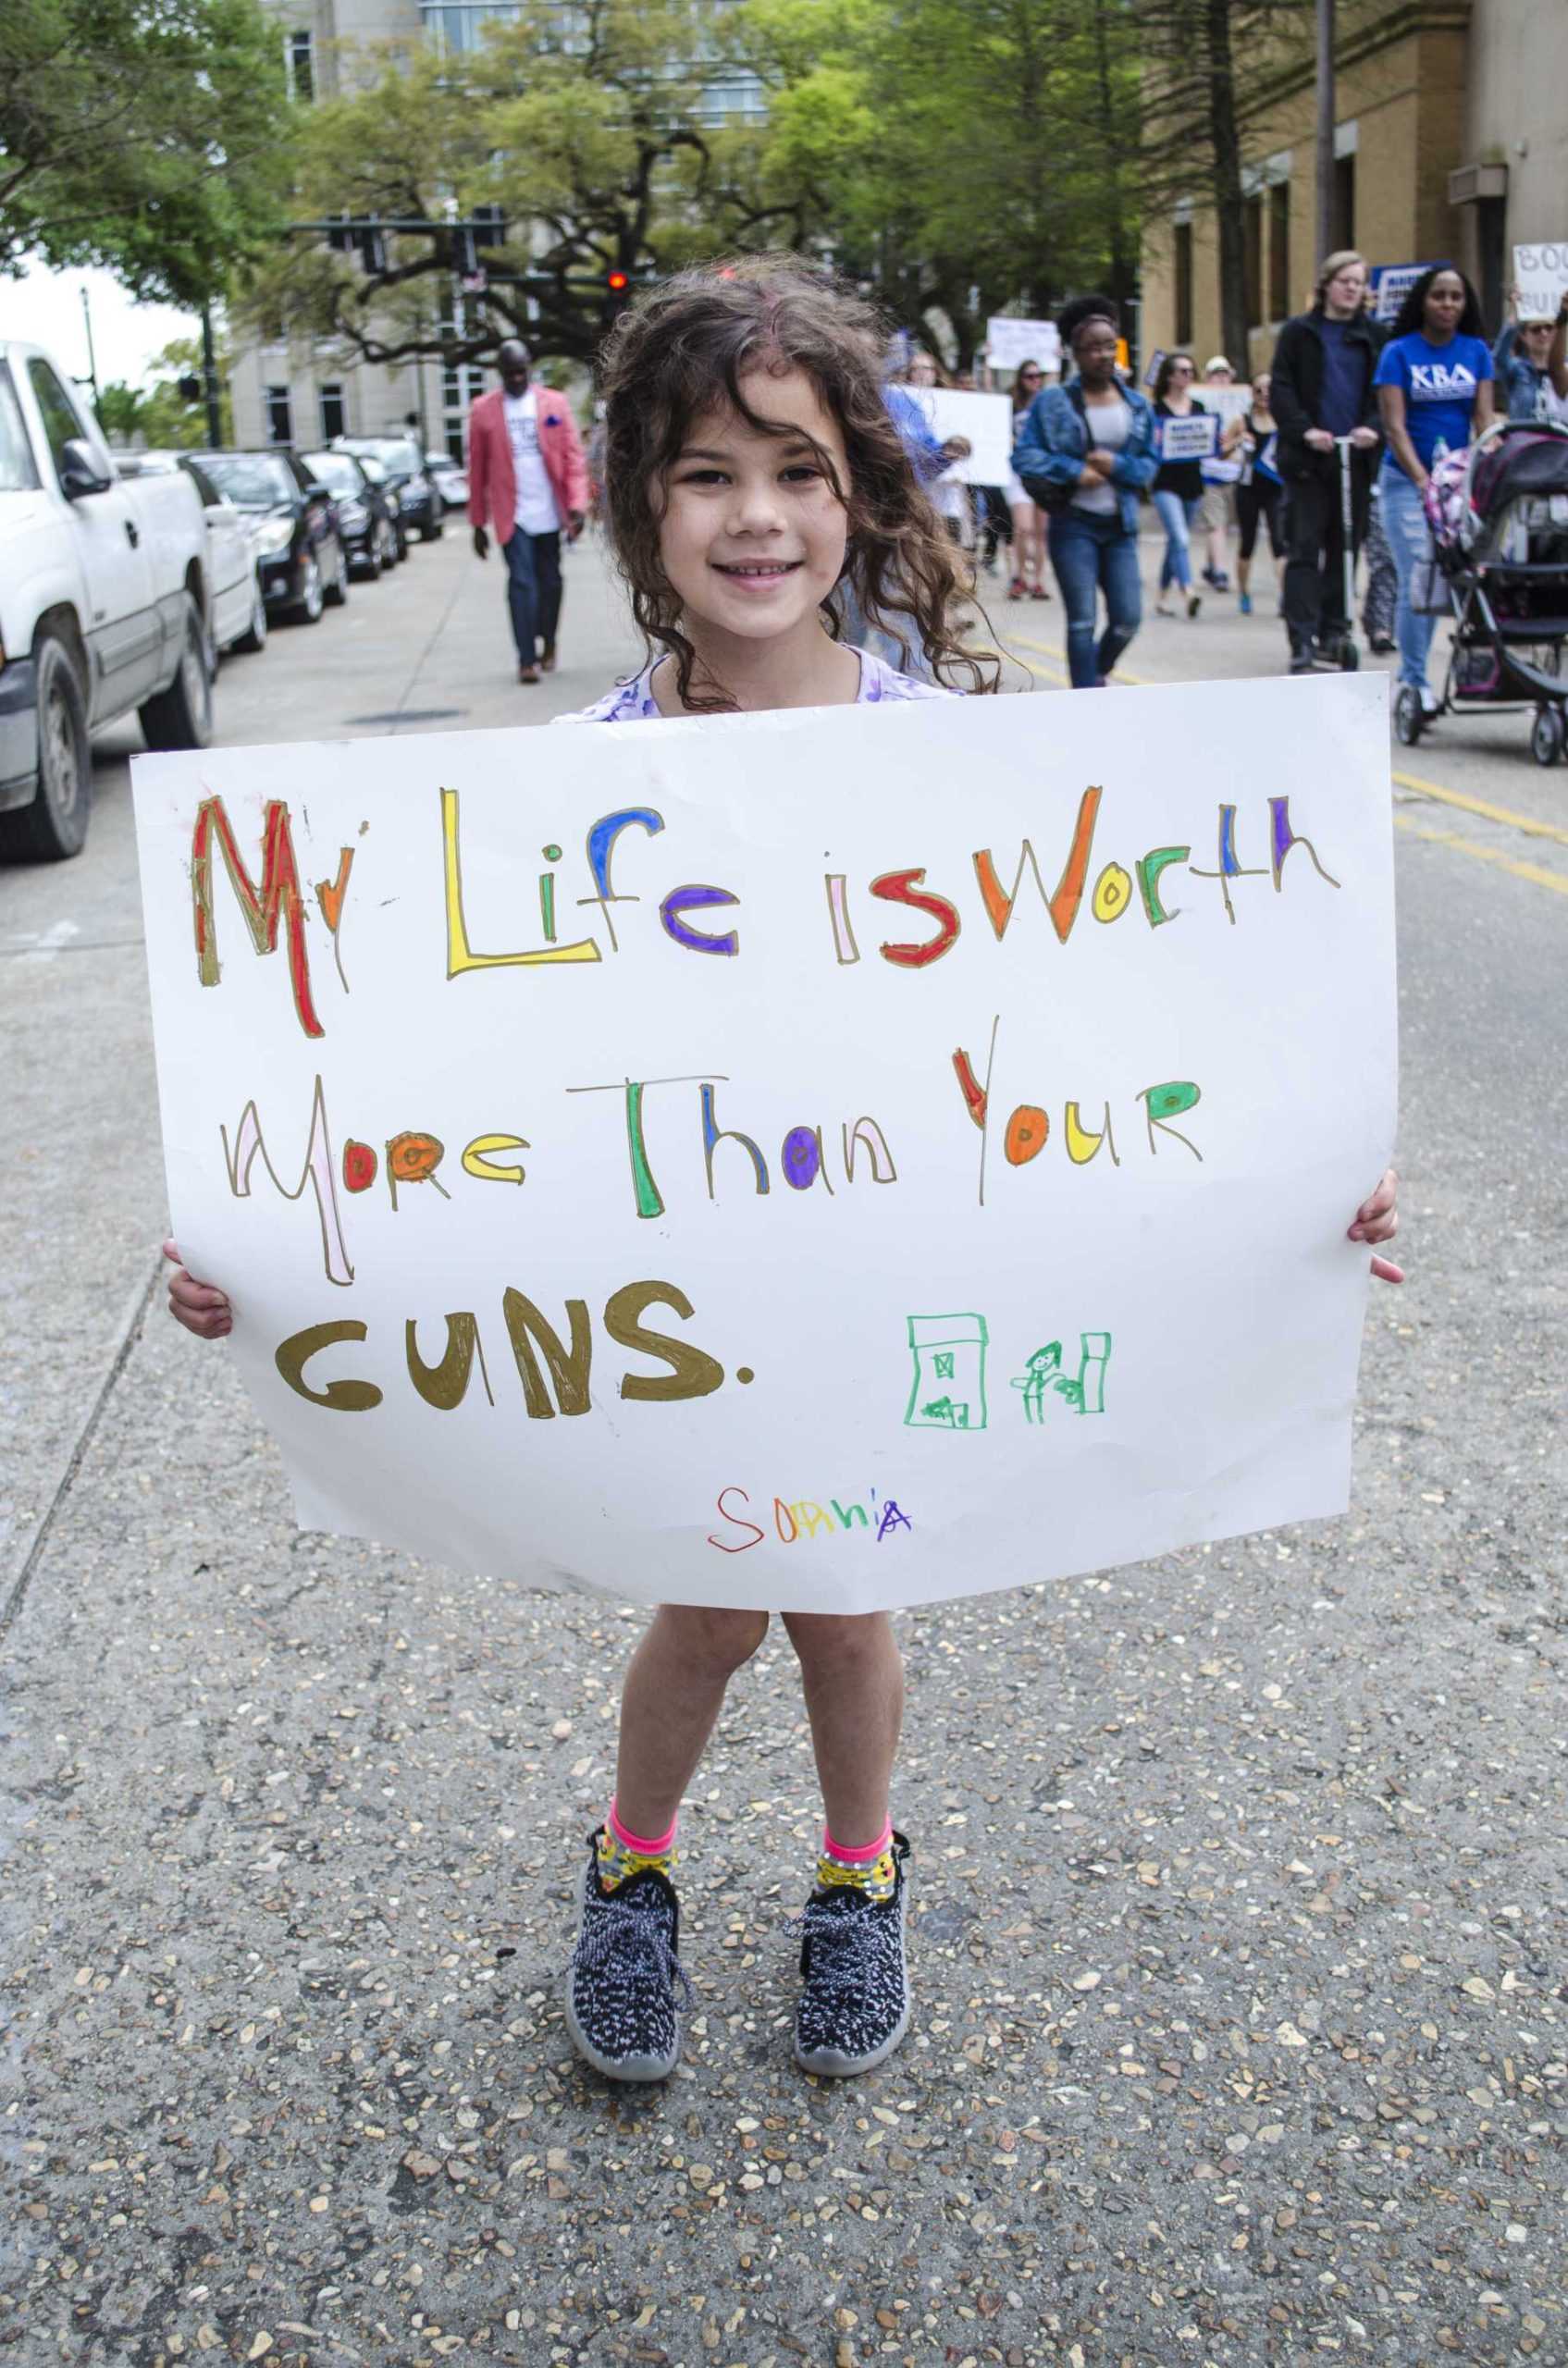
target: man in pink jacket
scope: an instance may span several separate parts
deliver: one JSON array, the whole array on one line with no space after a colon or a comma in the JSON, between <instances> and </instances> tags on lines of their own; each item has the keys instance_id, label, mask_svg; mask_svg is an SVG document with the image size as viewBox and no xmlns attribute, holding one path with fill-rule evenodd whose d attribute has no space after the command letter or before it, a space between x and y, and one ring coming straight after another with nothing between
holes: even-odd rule
<instances>
[{"instance_id":1,"label":"man in pink jacket","mask_svg":"<svg viewBox=\"0 0 1568 2368\"><path fill-rule=\"evenodd\" d=\"M492 523L508 568L508 598L521 683L535 684L554 668L562 589L560 553L562 529L574 541L582 529L589 500L586 456L569 404L562 394L531 381L531 352L521 340L508 339L498 352L501 387L478 398L470 410L468 465L474 549L482 561L488 555L488 518Z\"/></svg>"}]
</instances>

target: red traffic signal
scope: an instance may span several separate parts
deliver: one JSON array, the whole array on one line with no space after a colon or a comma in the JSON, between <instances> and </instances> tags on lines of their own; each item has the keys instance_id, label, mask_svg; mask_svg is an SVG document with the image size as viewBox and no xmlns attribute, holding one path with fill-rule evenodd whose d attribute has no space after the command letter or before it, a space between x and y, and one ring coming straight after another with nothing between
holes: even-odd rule
<instances>
[{"instance_id":1,"label":"red traffic signal","mask_svg":"<svg viewBox=\"0 0 1568 2368\"><path fill-rule=\"evenodd\" d=\"M629 286L629 278L627 274L621 270L612 270L606 275L606 287L610 292L618 294L625 292Z\"/></svg>"}]
</instances>

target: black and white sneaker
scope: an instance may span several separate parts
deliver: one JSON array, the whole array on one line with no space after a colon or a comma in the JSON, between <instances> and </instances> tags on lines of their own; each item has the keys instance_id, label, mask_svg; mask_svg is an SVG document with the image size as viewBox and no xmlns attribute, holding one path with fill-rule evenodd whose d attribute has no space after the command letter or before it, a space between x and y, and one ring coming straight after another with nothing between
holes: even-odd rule
<instances>
[{"instance_id":1,"label":"black and white sneaker","mask_svg":"<svg viewBox=\"0 0 1568 2368\"><path fill-rule=\"evenodd\" d=\"M906 1947L907 1839L895 1832L895 1891L890 1899L877 1902L852 1885L816 1889L795 1929L803 1935L800 1965L804 1986L796 2006L794 2051L796 2062L809 2072L844 2078L871 2069L891 2055L909 2028L910 2005Z\"/></svg>"},{"instance_id":2,"label":"black and white sneaker","mask_svg":"<svg viewBox=\"0 0 1568 2368\"><path fill-rule=\"evenodd\" d=\"M640 1871L613 1891L605 1891L599 1873L596 1834L589 1837L587 1859L577 1887L580 1919L577 1942L565 1975L565 2020L573 2043L584 2059L610 2079L652 2082L668 2077L678 2060L681 2044L681 2011L693 2004L691 1986L678 1957L679 1909L675 1891L667 1877L652 1868Z\"/></svg>"}]
</instances>

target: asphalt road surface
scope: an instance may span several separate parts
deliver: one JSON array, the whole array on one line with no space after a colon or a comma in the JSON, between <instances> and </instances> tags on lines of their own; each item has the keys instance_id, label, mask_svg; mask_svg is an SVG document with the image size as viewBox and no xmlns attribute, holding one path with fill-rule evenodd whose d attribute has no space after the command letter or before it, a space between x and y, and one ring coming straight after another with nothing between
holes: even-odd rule
<instances>
[{"instance_id":1,"label":"asphalt road surface","mask_svg":"<svg viewBox=\"0 0 1568 2368\"><path fill-rule=\"evenodd\" d=\"M1517 717L1441 727L1394 762L1402 1021L1402 1289L1372 1293L1350 1518L903 1618L911 1694L895 1814L913 1837L915 2029L880 2074L835 2088L793 2069L790 1918L802 1906L818 1815L798 1690L781 1638L739 1680L684 1819L683 1948L698 1992L684 2066L665 2089L615 2093L573 2058L557 1996L577 1854L609 1792L617 1677L638 1618L586 1597L549 1598L290 1528L278 1463L228 1368L164 1317L155 1268L165 1214L124 731L101 745L92 840L76 863L0 873L7 1136L3 1242L4 1988L0 2354L91 2368L217 2359L419 2368L444 2359L786 2368L796 2362L1095 2363L1568 2362L1562 2144L1568 2070L1562 1449L1568 765L1538 771ZM633 648L598 552L570 556L561 673L532 691L515 684L499 570L456 535L219 676L219 734L229 744L537 722L604 688ZM1285 647L1268 587L1247 621L1217 597L1195 623L1150 619L1128 658L1128 683L1276 672ZM1022 687L1051 695L1064 680L1059 603L993 604Z\"/></svg>"}]
</instances>

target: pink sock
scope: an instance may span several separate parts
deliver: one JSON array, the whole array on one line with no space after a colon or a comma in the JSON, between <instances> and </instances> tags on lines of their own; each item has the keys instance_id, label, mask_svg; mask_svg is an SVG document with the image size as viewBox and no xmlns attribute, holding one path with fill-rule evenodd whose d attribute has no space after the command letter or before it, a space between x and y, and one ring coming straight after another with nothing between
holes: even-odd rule
<instances>
[{"instance_id":1,"label":"pink sock","mask_svg":"<svg viewBox=\"0 0 1568 2368\"><path fill-rule=\"evenodd\" d=\"M884 1830L877 1840L868 1845L850 1847L838 1844L824 1824L822 1843L823 1855L845 1866L864 1867L872 1864L892 1844L893 1830L890 1818Z\"/></svg>"},{"instance_id":2,"label":"pink sock","mask_svg":"<svg viewBox=\"0 0 1568 2368\"><path fill-rule=\"evenodd\" d=\"M678 1824L678 1814L662 1836L651 1839L640 1837L631 1832L619 1819L615 1802L612 1798L606 1822L611 1834L623 1849L640 1857L659 1857L667 1856L673 1849Z\"/></svg>"}]
</instances>

